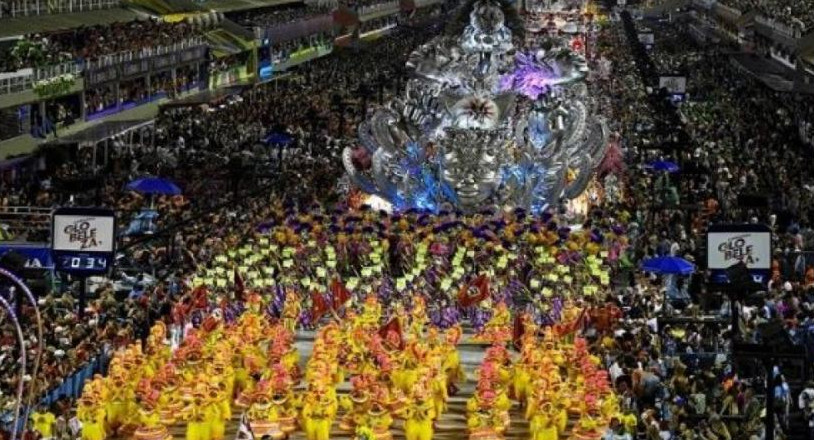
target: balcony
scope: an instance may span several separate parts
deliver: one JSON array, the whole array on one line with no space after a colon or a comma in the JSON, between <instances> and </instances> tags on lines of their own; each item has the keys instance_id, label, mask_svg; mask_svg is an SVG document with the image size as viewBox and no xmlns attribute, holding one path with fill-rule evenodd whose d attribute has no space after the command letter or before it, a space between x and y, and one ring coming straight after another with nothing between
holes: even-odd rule
<instances>
[{"instance_id":1,"label":"balcony","mask_svg":"<svg viewBox=\"0 0 814 440\"><path fill-rule=\"evenodd\" d=\"M16 18L34 16L72 13L115 8L120 6L120 0L4 0L0 6L0 20L7 18Z\"/></svg>"},{"instance_id":2,"label":"balcony","mask_svg":"<svg viewBox=\"0 0 814 440\"><path fill-rule=\"evenodd\" d=\"M0 96L29 91L33 89L36 83L63 75L69 74L78 77L82 70L82 66L77 63L65 63L57 65L34 69L30 68L8 73L0 73Z\"/></svg>"},{"instance_id":3,"label":"balcony","mask_svg":"<svg viewBox=\"0 0 814 440\"><path fill-rule=\"evenodd\" d=\"M714 6L714 10L716 14L726 21L732 24L736 24L740 18L744 14L740 10L717 2Z\"/></svg>"},{"instance_id":4,"label":"balcony","mask_svg":"<svg viewBox=\"0 0 814 440\"><path fill-rule=\"evenodd\" d=\"M415 0L414 5L416 9L419 9L435 5L435 4L439 4L443 2L443 0Z\"/></svg>"},{"instance_id":5,"label":"balcony","mask_svg":"<svg viewBox=\"0 0 814 440\"><path fill-rule=\"evenodd\" d=\"M171 45L146 48L141 50L120 52L114 54L97 57L96 59L85 62L86 70L94 70L155 58L187 51L195 48L199 48L205 45L205 40L203 36L196 36Z\"/></svg>"},{"instance_id":6,"label":"balcony","mask_svg":"<svg viewBox=\"0 0 814 440\"><path fill-rule=\"evenodd\" d=\"M258 26L254 27L254 34L256 39L263 43L267 41L270 42L279 43L294 40L316 34L323 33L332 33L334 25L332 14L325 14L301 20L285 23L281 23L274 26Z\"/></svg>"},{"instance_id":7,"label":"balcony","mask_svg":"<svg viewBox=\"0 0 814 440\"><path fill-rule=\"evenodd\" d=\"M401 8L399 1L392 1L388 2L364 6L359 6L357 9L357 15L361 21L368 21L380 17L393 14L399 12Z\"/></svg>"},{"instance_id":8,"label":"balcony","mask_svg":"<svg viewBox=\"0 0 814 440\"><path fill-rule=\"evenodd\" d=\"M68 74L73 75L77 81L70 93L82 88L81 77L84 72L85 84L89 86L115 80L121 77L132 77L145 74L150 71L164 70L180 63L184 63L205 58L205 43L203 37L194 37L169 46L159 46L137 51L128 51L100 57L96 60L71 62L34 69L30 68L8 73L0 73L0 96L32 91L37 83Z\"/></svg>"},{"instance_id":9,"label":"balcony","mask_svg":"<svg viewBox=\"0 0 814 440\"><path fill-rule=\"evenodd\" d=\"M778 37L784 42L789 40L794 41L802 37L802 32L798 29L794 29L789 26L761 15L757 15L755 18L756 25L756 30L757 30L767 36L774 37Z\"/></svg>"}]
</instances>

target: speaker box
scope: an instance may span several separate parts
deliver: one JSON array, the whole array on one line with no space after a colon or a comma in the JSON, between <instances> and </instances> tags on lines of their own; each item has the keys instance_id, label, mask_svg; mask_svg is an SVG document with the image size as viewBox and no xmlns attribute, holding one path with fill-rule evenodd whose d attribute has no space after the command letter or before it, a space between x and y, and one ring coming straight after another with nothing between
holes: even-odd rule
<instances>
[{"instance_id":1,"label":"speaker box","mask_svg":"<svg viewBox=\"0 0 814 440\"><path fill-rule=\"evenodd\" d=\"M740 262L731 266L725 270L726 275L729 282L729 289L734 292L739 299L743 298L751 293L763 290L764 288L761 284L755 282L745 263Z\"/></svg>"},{"instance_id":2,"label":"speaker box","mask_svg":"<svg viewBox=\"0 0 814 440\"><path fill-rule=\"evenodd\" d=\"M21 254L13 250L9 250L0 257L0 266L14 273L19 275L25 268L27 258Z\"/></svg>"},{"instance_id":3,"label":"speaker box","mask_svg":"<svg viewBox=\"0 0 814 440\"><path fill-rule=\"evenodd\" d=\"M745 263L740 262L733 265L726 269L726 275L730 283L734 286L740 286L748 284L753 281L750 273Z\"/></svg>"},{"instance_id":4,"label":"speaker box","mask_svg":"<svg viewBox=\"0 0 814 440\"><path fill-rule=\"evenodd\" d=\"M747 208L754 208L759 209L768 208L769 204L769 198L764 194L740 194L737 198L737 202L740 207Z\"/></svg>"},{"instance_id":5,"label":"speaker box","mask_svg":"<svg viewBox=\"0 0 814 440\"><path fill-rule=\"evenodd\" d=\"M763 345L770 346L774 348L789 348L793 346L790 336L786 330L782 321L775 320L758 326L758 330L762 338Z\"/></svg>"}]
</instances>

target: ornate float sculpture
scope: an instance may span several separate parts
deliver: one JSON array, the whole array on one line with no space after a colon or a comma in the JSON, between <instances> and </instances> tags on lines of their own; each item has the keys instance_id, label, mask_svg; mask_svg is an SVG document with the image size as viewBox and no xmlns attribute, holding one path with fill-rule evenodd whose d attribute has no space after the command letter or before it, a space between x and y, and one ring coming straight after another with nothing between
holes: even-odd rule
<instances>
[{"instance_id":1,"label":"ornate float sculpture","mask_svg":"<svg viewBox=\"0 0 814 440\"><path fill-rule=\"evenodd\" d=\"M520 207L536 212L564 198L575 198L583 191L604 154L606 135L603 121L591 115L585 80L588 70L584 58L572 49L566 38L544 36L519 51L515 44L520 38L507 27L503 7L497 0L477 0L469 6L468 23L458 35L437 37L414 51L406 62L413 75L402 94L372 113L358 128L360 147L345 149L342 160L352 182L362 191L389 201L396 210L415 208L433 211L448 208L471 212L490 207Z\"/></svg>"}]
</instances>

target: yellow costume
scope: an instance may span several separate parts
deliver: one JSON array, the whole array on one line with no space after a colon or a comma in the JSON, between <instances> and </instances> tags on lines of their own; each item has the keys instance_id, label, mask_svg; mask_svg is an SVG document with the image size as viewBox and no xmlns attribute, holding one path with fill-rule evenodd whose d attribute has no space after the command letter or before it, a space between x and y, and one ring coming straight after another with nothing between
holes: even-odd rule
<instances>
[{"instance_id":1,"label":"yellow costume","mask_svg":"<svg viewBox=\"0 0 814 440\"><path fill-rule=\"evenodd\" d=\"M34 430L39 433L41 439L50 439L53 435L53 425L56 418L53 413L36 411L31 414L31 418Z\"/></svg>"},{"instance_id":2,"label":"yellow costume","mask_svg":"<svg viewBox=\"0 0 814 440\"><path fill-rule=\"evenodd\" d=\"M104 440L106 437L104 425L106 416L105 411L100 405L87 395L83 395L81 400L77 409L77 419L82 423L81 436L82 440Z\"/></svg>"},{"instance_id":3,"label":"yellow costume","mask_svg":"<svg viewBox=\"0 0 814 440\"><path fill-rule=\"evenodd\" d=\"M158 396L147 396L143 401L142 406L139 410L139 425L134 434L134 439L139 440L171 440L172 436L162 422L162 418L156 406L158 400Z\"/></svg>"},{"instance_id":4,"label":"yellow costume","mask_svg":"<svg viewBox=\"0 0 814 440\"><path fill-rule=\"evenodd\" d=\"M433 421L436 416L434 406L432 400L428 398L430 396L426 395L422 397L417 397L415 401L408 405L405 410L404 420L404 426L405 438L408 440L431 440L433 435Z\"/></svg>"},{"instance_id":5,"label":"yellow costume","mask_svg":"<svg viewBox=\"0 0 814 440\"><path fill-rule=\"evenodd\" d=\"M303 425L307 440L329 440L330 436L330 429L337 412L337 404L335 394L333 396L327 392L316 392L312 391L306 396L302 411Z\"/></svg>"},{"instance_id":6,"label":"yellow costume","mask_svg":"<svg viewBox=\"0 0 814 440\"><path fill-rule=\"evenodd\" d=\"M187 421L186 440L211 440L210 427L206 407L206 403L203 395L197 395L192 402L189 402L182 415L182 420Z\"/></svg>"},{"instance_id":7,"label":"yellow costume","mask_svg":"<svg viewBox=\"0 0 814 440\"><path fill-rule=\"evenodd\" d=\"M549 412L544 409L533 416L530 424L531 440L558 440L558 430L554 420L550 412Z\"/></svg>"}]
</instances>

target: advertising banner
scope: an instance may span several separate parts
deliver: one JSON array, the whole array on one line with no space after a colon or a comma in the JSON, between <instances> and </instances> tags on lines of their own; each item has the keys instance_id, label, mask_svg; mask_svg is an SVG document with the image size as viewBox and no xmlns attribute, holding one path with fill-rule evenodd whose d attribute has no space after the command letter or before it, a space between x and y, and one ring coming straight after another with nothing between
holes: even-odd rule
<instances>
[{"instance_id":1,"label":"advertising banner","mask_svg":"<svg viewBox=\"0 0 814 440\"><path fill-rule=\"evenodd\" d=\"M4 244L0 245L0 257L9 252L15 252L23 256L26 260L23 268L30 269L41 269L46 270L53 269L54 264L51 254L51 249L45 244L18 244Z\"/></svg>"},{"instance_id":2,"label":"advertising banner","mask_svg":"<svg viewBox=\"0 0 814 440\"><path fill-rule=\"evenodd\" d=\"M665 88L669 94L685 94L686 92L687 80L685 76L669 76L665 75L659 77L659 89Z\"/></svg>"},{"instance_id":3,"label":"advertising banner","mask_svg":"<svg viewBox=\"0 0 814 440\"><path fill-rule=\"evenodd\" d=\"M100 208L59 208L53 214L52 247L56 270L83 276L107 273L113 262L115 247L116 232L114 211Z\"/></svg>"},{"instance_id":4,"label":"advertising banner","mask_svg":"<svg viewBox=\"0 0 814 440\"><path fill-rule=\"evenodd\" d=\"M114 233L114 221L112 217L78 215L54 215L54 226L53 249L59 251L104 252L112 252L115 238Z\"/></svg>"},{"instance_id":5,"label":"advertising banner","mask_svg":"<svg viewBox=\"0 0 814 440\"><path fill-rule=\"evenodd\" d=\"M733 225L711 225L708 230L707 237L707 267L711 271L713 281L720 283L728 282L725 271L737 263L743 262L751 273L754 281L764 283L768 281L768 275L771 269L772 251L772 232L768 226L753 224Z\"/></svg>"}]
</instances>

